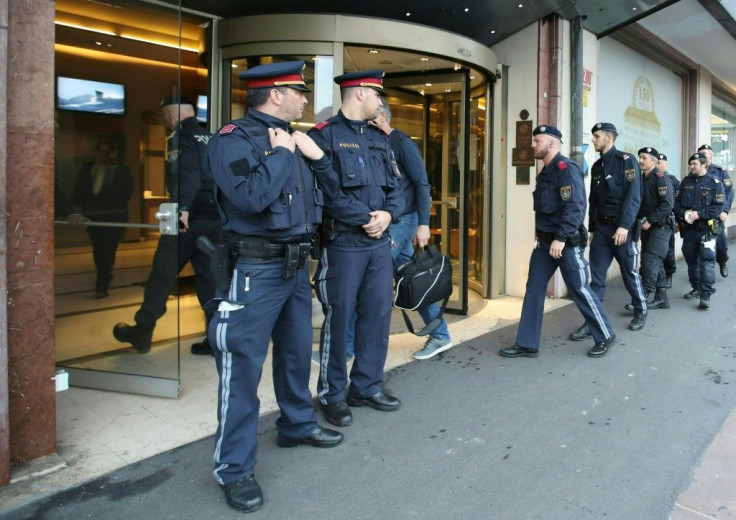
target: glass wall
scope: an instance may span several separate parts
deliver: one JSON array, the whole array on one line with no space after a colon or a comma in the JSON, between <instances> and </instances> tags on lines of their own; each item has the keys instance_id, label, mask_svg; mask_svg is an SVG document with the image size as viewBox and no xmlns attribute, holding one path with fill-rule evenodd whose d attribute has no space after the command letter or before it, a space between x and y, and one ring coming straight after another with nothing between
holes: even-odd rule
<instances>
[{"instance_id":1,"label":"glass wall","mask_svg":"<svg viewBox=\"0 0 736 520\"><path fill-rule=\"evenodd\" d=\"M155 326L151 351L138 350L113 338L113 328L117 322L132 324L143 299L144 288L161 235L155 215L160 203L170 201L164 180L165 163L175 161L177 147L166 147L172 132L161 114L160 103L165 96L180 95L199 105L199 120L207 121L208 68L201 61L200 49L204 48L206 20L182 15L179 10L158 8L145 3L125 0L90 2L83 0L57 0L55 17L56 117L55 177L55 261L56 357L58 365L70 371L70 385L150 393L133 380L139 376L154 381L155 393L177 396L179 375L179 341L203 337L204 317L194 292L191 267L185 267L166 304L167 311Z\"/></svg>"},{"instance_id":2,"label":"glass wall","mask_svg":"<svg viewBox=\"0 0 736 520\"><path fill-rule=\"evenodd\" d=\"M728 173L732 180L736 174L736 106L723 99L719 98L714 94L712 103L710 144L713 149L713 163L722 166Z\"/></svg>"}]
</instances>

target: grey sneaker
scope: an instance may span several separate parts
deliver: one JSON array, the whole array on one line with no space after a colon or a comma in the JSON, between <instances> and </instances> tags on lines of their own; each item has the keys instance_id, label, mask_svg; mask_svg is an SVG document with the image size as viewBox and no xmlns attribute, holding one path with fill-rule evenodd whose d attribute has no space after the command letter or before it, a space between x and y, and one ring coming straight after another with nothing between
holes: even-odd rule
<instances>
[{"instance_id":1,"label":"grey sneaker","mask_svg":"<svg viewBox=\"0 0 736 520\"><path fill-rule=\"evenodd\" d=\"M430 337L425 344L422 350L418 351L413 354L413 359L422 360L428 359L451 348L454 345L450 339L442 339Z\"/></svg>"}]
</instances>

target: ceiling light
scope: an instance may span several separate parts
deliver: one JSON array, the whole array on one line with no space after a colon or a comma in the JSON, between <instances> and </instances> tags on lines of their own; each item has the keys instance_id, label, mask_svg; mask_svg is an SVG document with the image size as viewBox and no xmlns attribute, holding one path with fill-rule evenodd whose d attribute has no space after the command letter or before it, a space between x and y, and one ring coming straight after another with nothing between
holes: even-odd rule
<instances>
[{"instance_id":1,"label":"ceiling light","mask_svg":"<svg viewBox=\"0 0 736 520\"><path fill-rule=\"evenodd\" d=\"M523 4L519 4L518 7L521 8L523 7Z\"/></svg>"},{"instance_id":2,"label":"ceiling light","mask_svg":"<svg viewBox=\"0 0 736 520\"><path fill-rule=\"evenodd\" d=\"M448 93L452 92L452 89L450 88L448 88L444 90L447 94Z\"/></svg>"},{"instance_id":3,"label":"ceiling light","mask_svg":"<svg viewBox=\"0 0 736 520\"><path fill-rule=\"evenodd\" d=\"M430 87L434 85L431 83L425 83L425 86Z\"/></svg>"},{"instance_id":4,"label":"ceiling light","mask_svg":"<svg viewBox=\"0 0 736 520\"><path fill-rule=\"evenodd\" d=\"M407 17L411 16L411 12L407 12L406 15Z\"/></svg>"},{"instance_id":5,"label":"ceiling light","mask_svg":"<svg viewBox=\"0 0 736 520\"><path fill-rule=\"evenodd\" d=\"M637 7L634 7L633 6L632 11L636 11L637 9Z\"/></svg>"},{"instance_id":6,"label":"ceiling light","mask_svg":"<svg viewBox=\"0 0 736 520\"><path fill-rule=\"evenodd\" d=\"M102 42L98 41L95 41L95 44L99 46L102 46Z\"/></svg>"},{"instance_id":7,"label":"ceiling light","mask_svg":"<svg viewBox=\"0 0 736 520\"><path fill-rule=\"evenodd\" d=\"M430 58L426 57L421 57L420 59L419 57L419 61L426 62L430 61Z\"/></svg>"},{"instance_id":8,"label":"ceiling light","mask_svg":"<svg viewBox=\"0 0 736 520\"><path fill-rule=\"evenodd\" d=\"M472 75L471 76L470 74L469 79L474 80L476 77Z\"/></svg>"},{"instance_id":9,"label":"ceiling light","mask_svg":"<svg viewBox=\"0 0 736 520\"><path fill-rule=\"evenodd\" d=\"M462 68L461 64L457 63L455 63L453 69L456 71L460 70Z\"/></svg>"},{"instance_id":10,"label":"ceiling light","mask_svg":"<svg viewBox=\"0 0 736 520\"><path fill-rule=\"evenodd\" d=\"M470 9L469 8L465 8L464 11L465 12L469 12Z\"/></svg>"},{"instance_id":11,"label":"ceiling light","mask_svg":"<svg viewBox=\"0 0 736 520\"><path fill-rule=\"evenodd\" d=\"M236 63L232 63L231 66L233 69L238 68L238 65Z\"/></svg>"},{"instance_id":12,"label":"ceiling light","mask_svg":"<svg viewBox=\"0 0 736 520\"><path fill-rule=\"evenodd\" d=\"M497 31L493 30L492 29L491 34L495 34L495 32Z\"/></svg>"},{"instance_id":13,"label":"ceiling light","mask_svg":"<svg viewBox=\"0 0 736 520\"><path fill-rule=\"evenodd\" d=\"M375 49L369 49L367 52L370 54L379 54L380 51Z\"/></svg>"},{"instance_id":14,"label":"ceiling light","mask_svg":"<svg viewBox=\"0 0 736 520\"><path fill-rule=\"evenodd\" d=\"M93 32L95 33L108 35L113 36L117 36L117 34L111 31L86 27L80 25L69 23L62 22L58 21L53 22L57 25Z\"/></svg>"}]
</instances>

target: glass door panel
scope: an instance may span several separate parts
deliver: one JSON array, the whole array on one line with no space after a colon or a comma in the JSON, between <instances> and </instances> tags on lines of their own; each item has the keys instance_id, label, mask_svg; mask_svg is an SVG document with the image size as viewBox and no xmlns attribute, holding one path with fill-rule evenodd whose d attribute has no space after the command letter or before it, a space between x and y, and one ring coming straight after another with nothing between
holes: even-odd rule
<instances>
[{"instance_id":1,"label":"glass door panel","mask_svg":"<svg viewBox=\"0 0 736 520\"><path fill-rule=\"evenodd\" d=\"M69 372L69 385L170 397L178 397L180 373L180 340L203 336L204 320L191 281L192 267L185 267L180 278L170 273L175 282L165 303L166 313L156 322L150 351L144 353L116 340L112 332L117 322L132 324L143 299L145 285L160 238L156 216L160 203L170 199L163 180L168 130L160 111L161 99L177 94L194 101L207 95L207 68L200 63L198 50L204 39L205 19L182 14L180 9L162 9L149 3L126 0L91 2L84 0L56 0L56 50L55 57L57 106L55 164L55 264L56 354L57 366ZM98 31L101 22L119 28L116 34ZM135 38L123 38L117 34L136 34ZM176 249L177 237L168 237ZM176 225L176 214L168 221Z\"/></svg>"}]
</instances>

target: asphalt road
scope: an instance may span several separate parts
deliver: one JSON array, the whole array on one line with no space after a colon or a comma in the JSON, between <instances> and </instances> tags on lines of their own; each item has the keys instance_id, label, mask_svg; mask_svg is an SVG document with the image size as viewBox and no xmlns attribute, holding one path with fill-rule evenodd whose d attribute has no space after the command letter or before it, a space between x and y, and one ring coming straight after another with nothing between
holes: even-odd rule
<instances>
[{"instance_id":1,"label":"asphalt road","mask_svg":"<svg viewBox=\"0 0 736 520\"><path fill-rule=\"evenodd\" d=\"M345 442L333 449L275 447L274 413L261 419L260 448L256 476L264 490L266 504L248 518L279 519L315 518L336 519L560 519L667 519L680 492L686 489L703 454L736 404L736 276L718 280L710 311L701 311L680 296L689 290L682 263L671 295L672 309L651 311L645 328L637 333L625 329L632 315L622 308L628 300L619 280L613 281L605 303L619 340L604 359L590 359L584 354L592 342L572 343L566 336L582 322L573 304L545 315L543 347L539 359L502 359L496 351L513 343L517 326L513 325L466 342L429 361L410 363L387 374L386 386L402 400L402 409L392 413L354 408L354 425L344 429ZM217 519L243 516L228 507L212 476L212 438L153 457L14 512L0 513L1 519Z\"/></svg>"}]
</instances>

